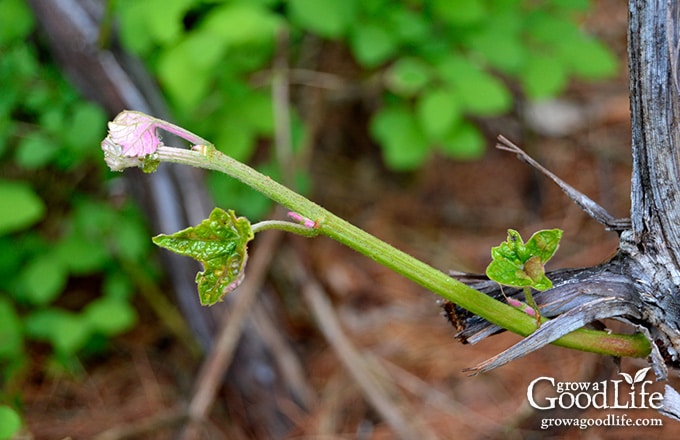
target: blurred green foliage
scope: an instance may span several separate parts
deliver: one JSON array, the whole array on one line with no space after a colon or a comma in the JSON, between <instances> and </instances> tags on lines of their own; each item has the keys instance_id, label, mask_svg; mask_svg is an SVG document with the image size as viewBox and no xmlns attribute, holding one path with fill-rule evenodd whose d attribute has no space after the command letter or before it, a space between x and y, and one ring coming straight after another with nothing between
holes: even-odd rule
<instances>
[{"instance_id":1,"label":"blurred green foliage","mask_svg":"<svg viewBox=\"0 0 680 440\"><path fill-rule=\"evenodd\" d=\"M123 267L133 263L147 268L151 244L141 213L130 202L114 206L106 199L106 170L98 146L106 131L107 116L99 107L82 99L64 79L56 66L49 61L46 50L35 33L35 20L25 0L3 0L0 4L0 83L4 92L0 95L0 260L0 369L3 387L0 400L13 405L20 399L20 373L30 366L29 353L43 346L49 348L49 367L70 370L77 366L77 355L100 350L109 338L133 327L137 318L131 300L135 287ZM16 426L15 415L9 407L0 406L0 426Z\"/></svg>"},{"instance_id":2,"label":"blurred green foliage","mask_svg":"<svg viewBox=\"0 0 680 440\"><path fill-rule=\"evenodd\" d=\"M19 414L12 408L4 405L0 405L0 440L9 439L13 438L19 431L21 427L21 420Z\"/></svg>"},{"instance_id":3,"label":"blurred green foliage","mask_svg":"<svg viewBox=\"0 0 680 440\"><path fill-rule=\"evenodd\" d=\"M614 74L618 63L605 46L582 31L577 20L589 9L589 1L541 0L285 0L153 0L149 1L119 0L120 33L125 45L144 59L160 81L182 123L211 140L218 147L241 161L252 157L259 140L273 137L272 96L266 88L253 85L252 74L271 69L279 31L286 30L290 36L291 67L303 63L305 41L311 37L345 46L361 72L356 78L345 78L358 83L380 77L382 103L370 119L370 133L382 151L386 165L395 170L411 170L421 166L434 150L454 159L475 159L484 152L485 140L470 118L494 116L510 111L516 98L510 89L519 90L525 99L549 98L564 90L570 78L597 79ZM293 121L304 131L304 125L296 116Z\"/></svg>"}]
</instances>

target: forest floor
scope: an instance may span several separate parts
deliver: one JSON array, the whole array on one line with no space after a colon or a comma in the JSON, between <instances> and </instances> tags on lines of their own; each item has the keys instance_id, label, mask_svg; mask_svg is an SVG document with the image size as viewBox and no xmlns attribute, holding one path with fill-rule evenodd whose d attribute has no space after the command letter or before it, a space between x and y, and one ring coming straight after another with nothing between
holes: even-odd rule
<instances>
[{"instance_id":1,"label":"forest floor","mask_svg":"<svg viewBox=\"0 0 680 440\"><path fill-rule=\"evenodd\" d=\"M561 228L566 232L550 268L593 266L616 253L617 236L586 216L556 186L510 154L493 149L495 135L503 134L517 143L551 171L604 206L616 217L627 217L630 205L630 129L626 65L622 60L619 77L595 84L574 83L560 102L564 107L543 108L539 113L560 127L559 135L541 135L544 126L519 110L515 116L481 122L488 137L488 151L480 161L458 162L435 157L423 169L408 175L390 173L381 167L376 151L348 156L346 147L336 147L334 142L320 142L313 159L314 200L388 242L438 268L482 273L490 260L489 249L505 240L507 228L518 229L524 238L543 228ZM661 418L656 411L645 409L564 411L536 411L527 404L527 389L531 381L542 376L554 377L557 382L602 382L623 379L611 358L550 346L486 374L470 377L464 370L495 355L520 339L506 332L474 345L462 345L454 339L455 331L442 316L433 294L330 240L321 238L297 243L283 242L272 266L286 272L288 248L301 249L328 297L350 343L371 360L371 371L379 371L376 382L387 389L397 411L426 438L584 438L588 439L677 438L680 434L680 423L662 417L663 427L540 428L541 420L554 417L603 419L610 415L642 420ZM140 323L134 330L116 339L107 354L83 361L80 375L49 377L35 371L24 390L27 424L35 439L90 439L110 428L137 425L155 415L168 414L186 405L199 363L163 328L148 307L139 300ZM377 414L329 341L321 336L303 302L294 313L285 314L285 333L297 348L306 382L314 396L308 411L291 415L295 423L288 439L395 438L394 429ZM625 61L626 11L617 1L602 1L587 24L594 33L608 41ZM222 394L212 415L213 434L205 438L249 438L248 430L230 416L240 402L230 400L228 392ZM173 427L161 424L137 438L172 438ZM623 359L619 370L632 375L648 364L642 359ZM662 384L653 383L649 391L662 391ZM680 389L676 373L669 384ZM323 135L333 137L333 125Z\"/></svg>"}]
</instances>

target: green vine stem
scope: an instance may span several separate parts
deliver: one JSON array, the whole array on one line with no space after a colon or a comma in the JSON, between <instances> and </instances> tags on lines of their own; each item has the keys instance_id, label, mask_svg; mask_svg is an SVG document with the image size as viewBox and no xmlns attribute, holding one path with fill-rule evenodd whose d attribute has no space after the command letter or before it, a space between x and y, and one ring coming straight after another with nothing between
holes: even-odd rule
<instances>
[{"instance_id":1,"label":"green vine stem","mask_svg":"<svg viewBox=\"0 0 680 440\"><path fill-rule=\"evenodd\" d=\"M523 336L531 334L537 327L536 319L513 307L496 300L454 279L442 272L378 239L268 177L220 152L211 145L199 145L190 150L161 146L155 150L153 161L180 163L222 172L242 182L280 204L314 222L313 233L302 235L325 235L359 252L411 280L434 293L503 328ZM620 357L646 357L652 351L649 342L641 333L632 335L616 334L586 329L579 329L554 341L556 345L579 350ZM267 227L275 228L280 225L271 222ZM293 232L300 233L297 226Z\"/></svg>"}]
</instances>

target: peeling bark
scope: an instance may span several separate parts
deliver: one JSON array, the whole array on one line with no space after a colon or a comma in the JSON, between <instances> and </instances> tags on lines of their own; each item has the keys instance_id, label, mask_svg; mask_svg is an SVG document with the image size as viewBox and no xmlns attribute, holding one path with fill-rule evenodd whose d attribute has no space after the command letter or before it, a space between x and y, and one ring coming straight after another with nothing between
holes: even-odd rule
<instances>
[{"instance_id":1,"label":"peeling bark","mask_svg":"<svg viewBox=\"0 0 680 440\"><path fill-rule=\"evenodd\" d=\"M573 330L576 324L597 326L597 319L615 318L632 324L647 336L654 348L649 360L659 379L666 379L667 366L679 367L680 337L680 138L679 124L680 106L680 0L630 0L628 40L633 164L631 194L631 219L614 219L605 210L546 170L509 142L503 139L500 148L511 151L553 180L586 212L608 228L617 231L620 237L618 252L612 260L592 268L559 270L548 273L554 284L554 288L534 295L542 314L553 319L514 347L478 366L477 371L484 371L501 365L543 346ZM457 338L466 343L474 343L503 330L450 304L444 304L445 313L458 330ZM493 297L503 298L496 282L460 274L451 274ZM521 298L520 289L504 288L505 295Z\"/></svg>"}]
</instances>

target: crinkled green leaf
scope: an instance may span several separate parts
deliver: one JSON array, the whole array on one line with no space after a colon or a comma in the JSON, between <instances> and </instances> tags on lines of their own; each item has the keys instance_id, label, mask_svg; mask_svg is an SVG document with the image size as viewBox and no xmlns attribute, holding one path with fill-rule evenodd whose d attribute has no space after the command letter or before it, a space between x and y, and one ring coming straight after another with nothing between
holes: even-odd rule
<instances>
[{"instance_id":1,"label":"crinkled green leaf","mask_svg":"<svg viewBox=\"0 0 680 440\"><path fill-rule=\"evenodd\" d=\"M489 278L505 285L520 287L530 287L542 291L552 287L552 283L545 275L544 267L546 263L555 253L562 235L562 231L558 229L537 231L525 244L517 231L509 229L507 240L491 250L492 260L485 272Z\"/></svg>"},{"instance_id":2,"label":"crinkled green leaf","mask_svg":"<svg viewBox=\"0 0 680 440\"><path fill-rule=\"evenodd\" d=\"M491 279L501 284L518 287L531 286L533 282L529 276L524 272L521 264L516 264L512 261L504 259L494 259L488 266L486 270L486 275Z\"/></svg>"},{"instance_id":3,"label":"crinkled green leaf","mask_svg":"<svg viewBox=\"0 0 680 440\"><path fill-rule=\"evenodd\" d=\"M250 223L245 217L236 218L234 211L225 211L219 208L215 208L207 219L196 226L188 228L170 235L161 234L153 238L154 243L181 255L193 257L203 265L204 270L198 273L196 278L200 300L203 305L212 305L222 300L226 294L238 287L244 276L244 269L247 258L247 243L253 238L253 234Z\"/></svg>"}]
</instances>

